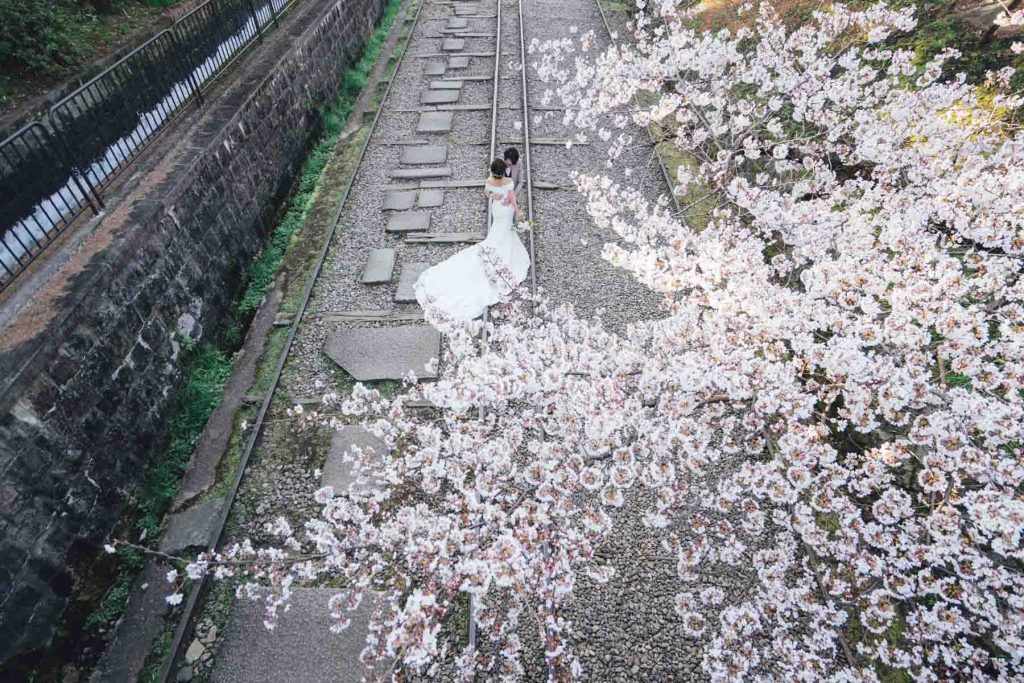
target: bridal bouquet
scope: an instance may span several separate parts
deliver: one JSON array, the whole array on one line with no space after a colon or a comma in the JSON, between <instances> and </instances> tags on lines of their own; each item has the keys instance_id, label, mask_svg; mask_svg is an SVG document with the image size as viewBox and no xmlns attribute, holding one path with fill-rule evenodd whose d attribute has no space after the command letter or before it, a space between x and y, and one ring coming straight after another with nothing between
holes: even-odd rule
<instances>
[{"instance_id":1,"label":"bridal bouquet","mask_svg":"<svg viewBox=\"0 0 1024 683\"><path fill-rule=\"evenodd\" d=\"M533 221L527 220L522 220L517 223L516 227L518 232L523 233L529 232L533 230L534 226Z\"/></svg>"}]
</instances>

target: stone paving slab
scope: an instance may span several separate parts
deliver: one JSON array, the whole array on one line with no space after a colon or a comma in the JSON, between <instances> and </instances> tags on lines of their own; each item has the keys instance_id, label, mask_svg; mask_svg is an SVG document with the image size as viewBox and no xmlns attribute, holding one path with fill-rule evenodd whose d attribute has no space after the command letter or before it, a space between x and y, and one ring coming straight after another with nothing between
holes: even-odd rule
<instances>
[{"instance_id":1,"label":"stone paving slab","mask_svg":"<svg viewBox=\"0 0 1024 683\"><path fill-rule=\"evenodd\" d=\"M383 208L385 210L404 210L412 208L415 202L416 196L416 191L389 191L385 193Z\"/></svg>"},{"instance_id":2,"label":"stone paving slab","mask_svg":"<svg viewBox=\"0 0 1024 683\"><path fill-rule=\"evenodd\" d=\"M418 208L433 208L440 207L443 203L444 197L444 193L443 189L430 189L420 191L417 202Z\"/></svg>"},{"instance_id":3,"label":"stone paving slab","mask_svg":"<svg viewBox=\"0 0 1024 683\"><path fill-rule=\"evenodd\" d=\"M426 231L430 229L431 213L428 211L411 211L392 215L385 229L389 233L404 233L422 231Z\"/></svg>"},{"instance_id":4,"label":"stone paving slab","mask_svg":"<svg viewBox=\"0 0 1024 683\"><path fill-rule=\"evenodd\" d=\"M375 457L383 459L388 454L384 442L359 425L347 425L335 432L322 473L320 483L321 487L331 486L337 494L348 490L350 484L355 483L352 463L345 461L345 456L354 445L365 451L372 451ZM356 488L360 490L368 489L371 483L363 481Z\"/></svg>"},{"instance_id":5,"label":"stone paving slab","mask_svg":"<svg viewBox=\"0 0 1024 683\"><path fill-rule=\"evenodd\" d=\"M412 303L417 302L413 288L422 273L430 267L430 263L416 262L405 264L402 268L399 278L399 282L395 298L396 303Z\"/></svg>"},{"instance_id":6,"label":"stone paving slab","mask_svg":"<svg viewBox=\"0 0 1024 683\"><path fill-rule=\"evenodd\" d=\"M455 104L459 99L461 93L457 90L429 90L421 94L420 102L425 105L448 104Z\"/></svg>"},{"instance_id":7,"label":"stone paving slab","mask_svg":"<svg viewBox=\"0 0 1024 683\"><path fill-rule=\"evenodd\" d=\"M465 39L461 38L448 38L443 41L442 46L442 51L447 52L457 52L465 49Z\"/></svg>"},{"instance_id":8,"label":"stone paving slab","mask_svg":"<svg viewBox=\"0 0 1024 683\"><path fill-rule=\"evenodd\" d=\"M368 257L361 281L364 284L372 284L387 283L391 281L396 260L396 253L394 249L384 248L379 248L372 251Z\"/></svg>"},{"instance_id":9,"label":"stone paving slab","mask_svg":"<svg viewBox=\"0 0 1024 683\"><path fill-rule=\"evenodd\" d=\"M427 371L426 364L440 356L440 332L425 324L393 327L344 329L331 333L327 338L325 349L328 356L358 381L401 380L411 371L420 379L437 377L437 370Z\"/></svg>"},{"instance_id":10,"label":"stone paving slab","mask_svg":"<svg viewBox=\"0 0 1024 683\"><path fill-rule=\"evenodd\" d=\"M225 504L225 498L218 497L171 516L167 528L160 541L159 550L166 553L178 553L190 547L201 547L206 550L212 542L218 530L219 518Z\"/></svg>"},{"instance_id":11,"label":"stone paving slab","mask_svg":"<svg viewBox=\"0 0 1024 683\"><path fill-rule=\"evenodd\" d=\"M477 13L477 8L470 6L455 6L455 14L459 17L466 17L478 14Z\"/></svg>"},{"instance_id":12,"label":"stone paving slab","mask_svg":"<svg viewBox=\"0 0 1024 683\"><path fill-rule=\"evenodd\" d=\"M447 80L435 80L430 82L429 87L432 90L459 90L464 86L462 81L446 79Z\"/></svg>"},{"instance_id":13,"label":"stone paving slab","mask_svg":"<svg viewBox=\"0 0 1024 683\"><path fill-rule=\"evenodd\" d=\"M452 56L448 61L448 68L455 69L463 69L469 67L469 56Z\"/></svg>"},{"instance_id":14,"label":"stone paving slab","mask_svg":"<svg viewBox=\"0 0 1024 683\"><path fill-rule=\"evenodd\" d=\"M400 163L405 165L422 164L443 164L447 159L447 146L443 145L428 145L416 147L407 147L403 149Z\"/></svg>"},{"instance_id":15,"label":"stone paving slab","mask_svg":"<svg viewBox=\"0 0 1024 683\"><path fill-rule=\"evenodd\" d=\"M417 132L421 133L432 132L443 132L447 133L451 130L453 115L451 112L425 112L420 114L419 121L417 127Z\"/></svg>"},{"instance_id":16,"label":"stone paving slab","mask_svg":"<svg viewBox=\"0 0 1024 683\"><path fill-rule=\"evenodd\" d=\"M424 72L425 76L439 76L444 74L446 69L445 63L437 61L439 62L429 62L425 65Z\"/></svg>"},{"instance_id":17,"label":"stone paving slab","mask_svg":"<svg viewBox=\"0 0 1024 683\"><path fill-rule=\"evenodd\" d=\"M374 607L372 596L365 596L359 608L351 614L352 623L348 629L340 634L330 633L331 619L327 601L340 591L332 588L300 588L294 590L288 611L280 610L276 627L271 631L263 627L264 608L262 603L236 597L231 620L224 633L212 677L214 683L357 683L367 676L380 675L392 667L380 663L375 671L367 670L358 658L365 644L363 635L367 632L369 617Z\"/></svg>"},{"instance_id":18,"label":"stone paving slab","mask_svg":"<svg viewBox=\"0 0 1024 683\"><path fill-rule=\"evenodd\" d=\"M448 19L447 24L447 28L452 29L460 29L468 27L468 19L460 17L453 17Z\"/></svg>"},{"instance_id":19,"label":"stone paving slab","mask_svg":"<svg viewBox=\"0 0 1024 683\"><path fill-rule=\"evenodd\" d=\"M452 169L449 167L436 167L432 168L407 168L395 169L390 172L390 178L400 180L408 180L429 178L448 177L452 176Z\"/></svg>"}]
</instances>

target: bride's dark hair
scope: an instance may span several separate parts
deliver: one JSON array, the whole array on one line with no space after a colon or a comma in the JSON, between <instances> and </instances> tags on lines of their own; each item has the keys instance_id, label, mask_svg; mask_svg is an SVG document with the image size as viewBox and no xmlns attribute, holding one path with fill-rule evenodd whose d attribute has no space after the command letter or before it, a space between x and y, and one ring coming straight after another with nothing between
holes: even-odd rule
<instances>
[{"instance_id":1,"label":"bride's dark hair","mask_svg":"<svg viewBox=\"0 0 1024 683\"><path fill-rule=\"evenodd\" d=\"M490 171L492 175L497 178L504 177L506 169L506 165L503 159L497 158L490 163Z\"/></svg>"}]
</instances>

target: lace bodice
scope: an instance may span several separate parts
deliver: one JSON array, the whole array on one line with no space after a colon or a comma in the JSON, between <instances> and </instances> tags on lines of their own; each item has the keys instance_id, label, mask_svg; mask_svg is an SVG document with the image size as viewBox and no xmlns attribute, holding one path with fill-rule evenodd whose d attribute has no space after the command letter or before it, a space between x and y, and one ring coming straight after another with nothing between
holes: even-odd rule
<instances>
[{"instance_id":1,"label":"lace bodice","mask_svg":"<svg viewBox=\"0 0 1024 683\"><path fill-rule=\"evenodd\" d=\"M504 195L505 194L513 189L514 185L513 183L509 183L505 185L500 186L496 186L485 182L485 189L492 193Z\"/></svg>"}]
</instances>

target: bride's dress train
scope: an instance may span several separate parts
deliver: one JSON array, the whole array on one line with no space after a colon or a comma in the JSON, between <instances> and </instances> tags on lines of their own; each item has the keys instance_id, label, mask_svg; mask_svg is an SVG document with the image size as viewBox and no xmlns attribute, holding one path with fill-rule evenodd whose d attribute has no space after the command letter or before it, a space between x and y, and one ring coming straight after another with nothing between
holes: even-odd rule
<instances>
[{"instance_id":1,"label":"bride's dress train","mask_svg":"<svg viewBox=\"0 0 1024 683\"><path fill-rule=\"evenodd\" d=\"M515 206L503 204L501 200L512 191L512 183L501 187L487 186L489 192L500 195L500 198L491 198L491 222L486 239L459 252L439 264L427 269L419 278L413 288L419 305L425 309L429 306L439 308L447 317L466 322L482 315L487 307L501 300L525 278L530 266L529 254L516 233L514 226Z\"/></svg>"}]
</instances>

